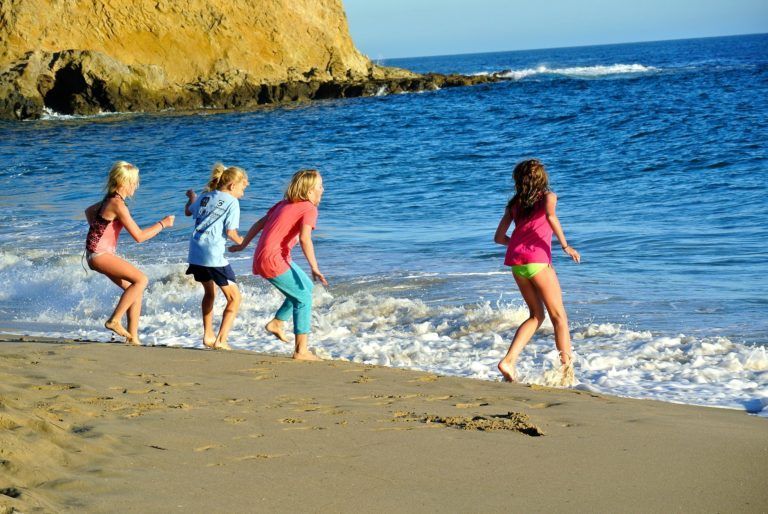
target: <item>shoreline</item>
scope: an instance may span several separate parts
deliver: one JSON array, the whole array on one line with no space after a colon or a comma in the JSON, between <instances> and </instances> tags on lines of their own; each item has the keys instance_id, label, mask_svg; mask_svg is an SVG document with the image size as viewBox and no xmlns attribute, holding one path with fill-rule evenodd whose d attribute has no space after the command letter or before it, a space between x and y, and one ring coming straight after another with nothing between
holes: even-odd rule
<instances>
[{"instance_id":1,"label":"shoreline","mask_svg":"<svg viewBox=\"0 0 768 514\"><path fill-rule=\"evenodd\" d=\"M304 362L247 351L220 352L170 347L135 348L119 343L86 343L36 338L16 342L0 335L0 465L0 509L28 512L59 511L110 512L119 501L127 513L181 509L192 512L266 510L358 511L362 508L397 511L449 509L453 511L655 511L664 510L752 512L768 509L768 433L763 420L731 410L613 397L582 391L474 380L339 361Z\"/></svg>"},{"instance_id":2,"label":"shoreline","mask_svg":"<svg viewBox=\"0 0 768 514\"><path fill-rule=\"evenodd\" d=\"M564 387L547 383L521 382L517 384L526 387L538 387L577 391L587 394L592 394L630 400L659 402L663 404L687 406L714 409L720 409L737 412L752 417L761 418L768 421L768 417L761 411L754 412L743 406L717 405L670 400L651 397L638 397L597 390L588 385ZM78 344L125 344L114 339L110 341L101 341L78 337L72 337L56 335L52 336L46 335L45 330L25 330L25 323L11 329L7 324L4 326L0 325L0 344L11 342L36 342ZM496 380L453 374L445 374L439 371L418 369L393 365L369 364L354 361L346 358L336 359L330 358L326 355L321 357L323 361L348 363L421 373L426 373L448 378L467 380L476 380L489 383L506 383L502 380ZM250 355L278 358L290 358L290 352L280 353L269 351L261 351L248 348L241 348L235 343L233 350ZM145 340L140 347L153 348L166 348L184 350L209 350L202 347L177 345L157 344Z\"/></svg>"}]
</instances>

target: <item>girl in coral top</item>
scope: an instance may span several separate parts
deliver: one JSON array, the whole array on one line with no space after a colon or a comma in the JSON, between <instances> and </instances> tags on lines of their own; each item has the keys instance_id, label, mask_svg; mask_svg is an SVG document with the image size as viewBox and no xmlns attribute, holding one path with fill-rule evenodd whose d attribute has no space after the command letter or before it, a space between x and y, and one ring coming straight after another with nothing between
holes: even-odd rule
<instances>
[{"instance_id":1,"label":"girl in coral top","mask_svg":"<svg viewBox=\"0 0 768 514\"><path fill-rule=\"evenodd\" d=\"M107 193L103 200L87 208L85 212L89 227L86 243L86 255L88 264L91 269L105 275L124 291L111 316L105 323L105 327L121 337L125 337L128 344L140 345L138 330L143 292L149 282L146 275L116 254L119 235L124 227L138 244L156 236L165 228L173 227L175 216L170 215L144 229L138 226L131 216L125 200L135 194L139 184L139 169L132 164L119 160L112 167L109 173L106 189ZM121 322L123 314L127 314L128 326L126 331Z\"/></svg>"},{"instance_id":2,"label":"girl in coral top","mask_svg":"<svg viewBox=\"0 0 768 514\"><path fill-rule=\"evenodd\" d=\"M308 350L308 337L311 330L311 314L313 283L301 268L292 261L290 252L298 241L311 269L312 279L327 285L327 281L320 271L316 260L311 234L316 225L319 204L324 191L321 174L316 170L306 169L294 174L286 191L284 199L276 204L252 226L241 244L230 247L230 251L242 251L257 234L263 230L256 248L253 261L253 273L264 277L283 294L286 298L274 317L266 326L266 330L282 341L289 342L284 332L284 323L293 317L295 340L293 358L301 360L319 360L316 356Z\"/></svg>"},{"instance_id":3,"label":"girl in coral top","mask_svg":"<svg viewBox=\"0 0 768 514\"><path fill-rule=\"evenodd\" d=\"M515 194L509 202L496 230L494 242L507 246L505 265L511 266L514 278L530 313L529 318L519 326L507 353L497 366L505 381L516 381L515 364L521 352L545 319L545 307L554 328L556 345L562 365L562 385L573 384L573 374L571 344L567 318L563 303L560 285L552 264L551 243L553 232L564 251L576 262L580 263L580 255L574 248L568 245L556 213L557 196L549 190L547 173L543 164L535 159L519 162L513 171ZM507 230L514 221L515 227L511 236L507 236Z\"/></svg>"}]
</instances>

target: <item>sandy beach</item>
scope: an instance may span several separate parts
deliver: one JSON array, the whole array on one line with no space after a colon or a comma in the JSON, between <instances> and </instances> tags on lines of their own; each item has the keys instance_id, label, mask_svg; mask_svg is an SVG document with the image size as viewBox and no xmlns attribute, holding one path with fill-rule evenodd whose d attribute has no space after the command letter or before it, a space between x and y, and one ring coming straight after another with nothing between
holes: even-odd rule
<instances>
[{"instance_id":1,"label":"sandy beach","mask_svg":"<svg viewBox=\"0 0 768 514\"><path fill-rule=\"evenodd\" d=\"M221 352L163 347L144 347L3 336L0 348L0 512L350 512L354 511L545 512L765 512L768 508L768 426L764 420L735 411L625 399L587 393L458 378L338 361L307 363L245 351Z\"/></svg>"}]
</instances>

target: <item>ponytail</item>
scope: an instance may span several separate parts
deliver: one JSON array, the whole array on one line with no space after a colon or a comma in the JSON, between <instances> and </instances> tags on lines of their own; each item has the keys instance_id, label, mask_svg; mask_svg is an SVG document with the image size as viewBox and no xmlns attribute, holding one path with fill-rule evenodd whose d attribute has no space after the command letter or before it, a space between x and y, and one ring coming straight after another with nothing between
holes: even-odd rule
<instances>
[{"instance_id":1,"label":"ponytail","mask_svg":"<svg viewBox=\"0 0 768 514\"><path fill-rule=\"evenodd\" d=\"M210 178L205 190L208 192L221 189L225 186L229 184L242 181L247 179L247 174L243 169L235 166L226 167L221 163L215 163L212 169Z\"/></svg>"},{"instance_id":2,"label":"ponytail","mask_svg":"<svg viewBox=\"0 0 768 514\"><path fill-rule=\"evenodd\" d=\"M226 168L222 163L215 163L212 168L211 175L208 183L205 189L206 192L217 190L219 186L222 176Z\"/></svg>"}]
</instances>

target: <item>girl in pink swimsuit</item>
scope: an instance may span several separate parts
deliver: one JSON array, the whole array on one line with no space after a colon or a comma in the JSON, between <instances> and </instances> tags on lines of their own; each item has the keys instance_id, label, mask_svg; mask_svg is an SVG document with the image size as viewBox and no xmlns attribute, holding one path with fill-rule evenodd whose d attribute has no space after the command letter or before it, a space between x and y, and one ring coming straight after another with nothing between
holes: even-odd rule
<instances>
[{"instance_id":1,"label":"girl in pink swimsuit","mask_svg":"<svg viewBox=\"0 0 768 514\"><path fill-rule=\"evenodd\" d=\"M108 175L107 194L102 201L87 208L85 212L89 227L86 243L86 255L90 268L105 275L124 291L110 318L105 323L105 327L120 336L125 337L128 344L139 345L138 326L143 292L148 283L147 277L135 267L115 254L119 235L123 227L139 243L152 238L165 228L173 226L174 216L167 216L144 230L133 221L124 199L132 197L139 185L139 170L133 165L120 160L113 165ZM123 314L127 314L128 326L127 331L121 323Z\"/></svg>"},{"instance_id":2,"label":"girl in pink swimsuit","mask_svg":"<svg viewBox=\"0 0 768 514\"><path fill-rule=\"evenodd\" d=\"M508 204L496 230L494 242L507 246L505 264L511 266L514 278L530 312L529 318L520 325L506 355L497 366L506 381L515 382L515 364L521 352L545 319L545 307L554 328L556 348L559 352L562 365L561 385L571 385L574 379L573 374L571 346L567 317L563 303L561 290L557 276L552 266L551 246L552 234L556 236L564 252L576 262L580 263L580 255L574 248L568 245L556 213L557 196L549 190L547 174L543 164L534 158L519 163L514 170L515 194ZM515 226L511 237L505 234L514 221Z\"/></svg>"}]
</instances>

